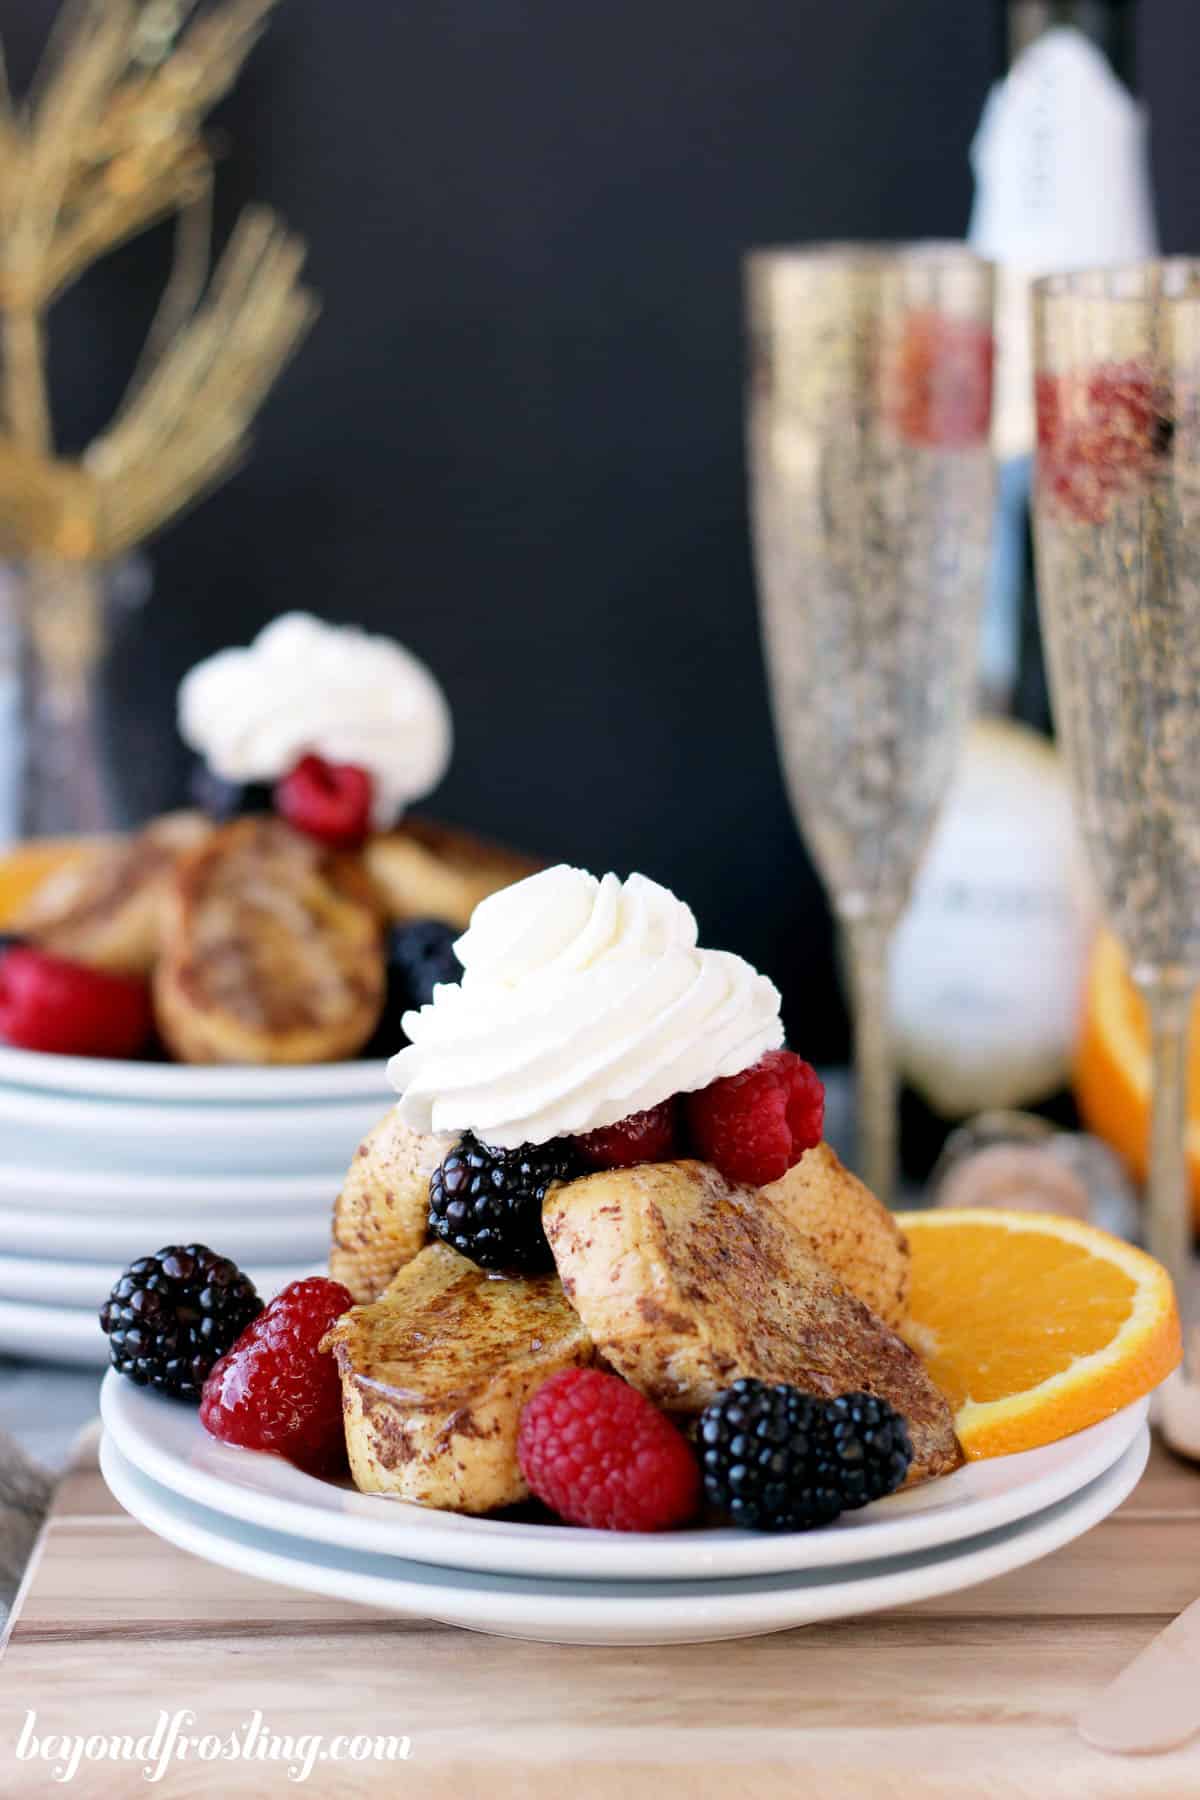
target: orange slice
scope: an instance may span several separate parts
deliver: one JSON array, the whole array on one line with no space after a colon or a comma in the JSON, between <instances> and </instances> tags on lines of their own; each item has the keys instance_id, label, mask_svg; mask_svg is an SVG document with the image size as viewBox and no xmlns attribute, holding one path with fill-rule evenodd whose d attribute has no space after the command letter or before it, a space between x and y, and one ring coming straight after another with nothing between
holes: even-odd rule
<instances>
[{"instance_id":1,"label":"orange slice","mask_svg":"<svg viewBox=\"0 0 1200 1800\"><path fill-rule=\"evenodd\" d=\"M1119 1152L1140 1180L1145 1180L1149 1131L1151 1077L1149 1024L1145 1004L1129 974L1122 949L1111 933L1099 935L1089 966L1083 1027L1075 1067L1075 1091L1080 1112L1088 1128ZM1190 1047L1188 1155L1194 1218L1200 1228L1200 1000L1193 1011Z\"/></svg>"},{"instance_id":2,"label":"orange slice","mask_svg":"<svg viewBox=\"0 0 1200 1800\"><path fill-rule=\"evenodd\" d=\"M1056 1216L1006 1211L944 1209L899 1215L913 1252L910 1318L902 1332L955 1412L956 1430L968 1458L996 1456L1053 1442L1109 1417L1156 1387L1180 1360L1180 1327L1173 1288L1165 1269L1145 1253L1094 1227Z\"/></svg>"},{"instance_id":3,"label":"orange slice","mask_svg":"<svg viewBox=\"0 0 1200 1800\"><path fill-rule=\"evenodd\" d=\"M29 841L11 849L0 851L0 928L12 917L43 880L86 847L86 840L47 840Z\"/></svg>"}]
</instances>

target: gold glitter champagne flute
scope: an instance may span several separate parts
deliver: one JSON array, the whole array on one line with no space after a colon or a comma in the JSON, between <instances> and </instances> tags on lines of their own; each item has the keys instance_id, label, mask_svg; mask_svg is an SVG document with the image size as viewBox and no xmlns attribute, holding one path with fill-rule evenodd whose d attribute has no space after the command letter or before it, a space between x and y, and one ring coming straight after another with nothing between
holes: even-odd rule
<instances>
[{"instance_id":1,"label":"gold glitter champagne flute","mask_svg":"<svg viewBox=\"0 0 1200 1800\"><path fill-rule=\"evenodd\" d=\"M1172 261L1049 277L1034 286L1034 330L1038 439L1034 510L1039 598L1057 728L1066 756L1087 851L1108 920L1122 943L1150 1014L1152 1046L1149 1242L1185 1297L1192 1238L1185 1153L1187 1027L1200 964L1200 262Z\"/></svg>"},{"instance_id":2,"label":"gold glitter champagne flute","mask_svg":"<svg viewBox=\"0 0 1200 1800\"><path fill-rule=\"evenodd\" d=\"M990 448L992 268L959 245L918 244L893 246L836 245L752 251L746 264L749 349L747 428L754 552L777 738L791 803L843 931L852 985L861 1172L881 1198L891 1198L896 1166L896 1083L888 1023L887 950L957 761L970 711L992 515L993 470Z\"/></svg>"}]
</instances>

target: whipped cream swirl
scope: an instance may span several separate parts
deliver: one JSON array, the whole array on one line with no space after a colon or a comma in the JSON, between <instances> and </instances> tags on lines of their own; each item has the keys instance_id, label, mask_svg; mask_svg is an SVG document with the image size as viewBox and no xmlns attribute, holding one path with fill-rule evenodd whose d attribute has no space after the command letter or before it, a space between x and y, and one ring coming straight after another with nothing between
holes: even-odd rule
<instances>
[{"instance_id":1,"label":"whipped cream swirl","mask_svg":"<svg viewBox=\"0 0 1200 1800\"><path fill-rule=\"evenodd\" d=\"M308 614L292 612L275 619L249 646L223 650L194 667L182 681L178 698L179 729L184 740L224 780L241 783L278 781L305 753L365 768L373 782L372 825L385 830L414 802L434 788L447 770L452 747L452 727L446 697L428 668L398 642L351 627L332 626Z\"/></svg>"},{"instance_id":2,"label":"whipped cream swirl","mask_svg":"<svg viewBox=\"0 0 1200 1800\"><path fill-rule=\"evenodd\" d=\"M470 1130L493 1147L514 1148L600 1127L749 1067L783 1041L779 995L773 984L737 955L698 948L696 918L669 890L637 873L622 880L559 865L484 899L455 948L465 971L460 984L437 986L432 1003L402 1019L410 1044L392 1059L388 1074L401 1095L399 1114L417 1132L456 1134Z\"/></svg>"}]
</instances>

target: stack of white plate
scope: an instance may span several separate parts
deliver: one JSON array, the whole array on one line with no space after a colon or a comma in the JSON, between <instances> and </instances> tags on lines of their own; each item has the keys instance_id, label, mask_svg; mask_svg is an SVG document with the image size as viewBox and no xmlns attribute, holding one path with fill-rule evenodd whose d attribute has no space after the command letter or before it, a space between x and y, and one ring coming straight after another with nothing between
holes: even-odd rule
<instances>
[{"instance_id":1,"label":"stack of white plate","mask_svg":"<svg viewBox=\"0 0 1200 1800\"><path fill-rule=\"evenodd\" d=\"M309 1477L276 1458L222 1445L207 1436L194 1409L153 1395L110 1373L102 1388L102 1470L116 1498L152 1531L203 1559L275 1583L382 1609L509 1636L564 1643L648 1645L750 1636L889 1608L966 1588L1034 1561L1076 1538L1114 1510L1136 1485L1149 1453L1146 1400L1089 1430L1043 1449L968 1465L949 1477L891 1498L812 1533L759 1535L710 1528L655 1535L606 1533L513 1519L477 1519L421 1508Z\"/></svg>"},{"instance_id":2,"label":"stack of white plate","mask_svg":"<svg viewBox=\"0 0 1200 1800\"><path fill-rule=\"evenodd\" d=\"M266 1297L327 1259L332 1202L359 1140L394 1100L382 1060L291 1068L211 1068L60 1057L0 1047L0 1353L76 1364L103 1363L107 1347L96 1320L98 1308L127 1262L173 1243L203 1242L243 1266Z\"/></svg>"}]
</instances>

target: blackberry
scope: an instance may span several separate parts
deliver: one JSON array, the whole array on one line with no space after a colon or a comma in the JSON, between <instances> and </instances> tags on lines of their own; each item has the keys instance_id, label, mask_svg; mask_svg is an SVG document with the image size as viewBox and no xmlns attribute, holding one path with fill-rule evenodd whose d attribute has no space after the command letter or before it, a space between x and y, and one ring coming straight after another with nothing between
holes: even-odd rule
<instances>
[{"instance_id":1,"label":"blackberry","mask_svg":"<svg viewBox=\"0 0 1200 1800\"><path fill-rule=\"evenodd\" d=\"M572 1179L585 1171L573 1147L566 1139L512 1150L490 1149L468 1132L434 1172L430 1181L429 1227L435 1235L481 1267L527 1274L552 1269L553 1260L542 1226L542 1202L551 1184Z\"/></svg>"},{"instance_id":2,"label":"blackberry","mask_svg":"<svg viewBox=\"0 0 1200 1800\"><path fill-rule=\"evenodd\" d=\"M829 1523L843 1511L855 1509L896 1490L904 1481L914 1453L905 1421L887 1402L865 1393L852 1393L833 1399L816 1398L786 1384L771 1385L745 1378L737 1381L704 1410L697 1428L706 1499L736 1526L761 1530L804 1530Z\"/></svg>"},{"instance_id":3,"label":"blackberry","mask_svg":"<svg viewBox=\"0 0 1200 1800\"><path fill-rule=\"evenodd\" d=\"M432 1002L434 985L458 983L463 972L453 947L458 934L455 928L438 919L430 918L405 922L394 927L390 934L388 948L389 969L406 998L407 1007L417 1008Z\"/></svg>"},{"instance_id":4,"label":"blackberry","mask_svg":"<svg viewBox=\"0 0 1200 1800\"><path fill-rule=\"evenodd\" d=\"M205 1380L218 1359L231 1348L246 1327L263 1309L253 1283L230 1261L202 1245L168 1247L133 1262L119 1280L100 1312L100 1325L109 1338L111 1366L140 1386L149 1386L178 1397L198 1401Z\"/></svg>"},{"instance_id":5,"label":"blackberry","mask_svg":"<svg viewBox=\"0 0 1200 1800\"><path fill-rule=\"evenodd\" d=\"M273 790L269 785L260 783L238 783L219 776L202 761L196 761L189 777L189 795L193 804L218 823L227 823L240 816L251 813L270 812L273 808Z\"/></svg>"},{"instance_id":6,"label":"blackberry","mask_svg":"<svg viewBox=\"0 0 1200 1800\"><path fill-rule=\"evenodd\" d=\"M463 971L453 948L458 930L438 919L412 920L391 928L387 948L387 993L383 1013L367 1051L367 1055L390 1055L407 1042L402 1023L403 1015L431 1002L435 984L459 982Z\"/></svg>"}]
</instances>

